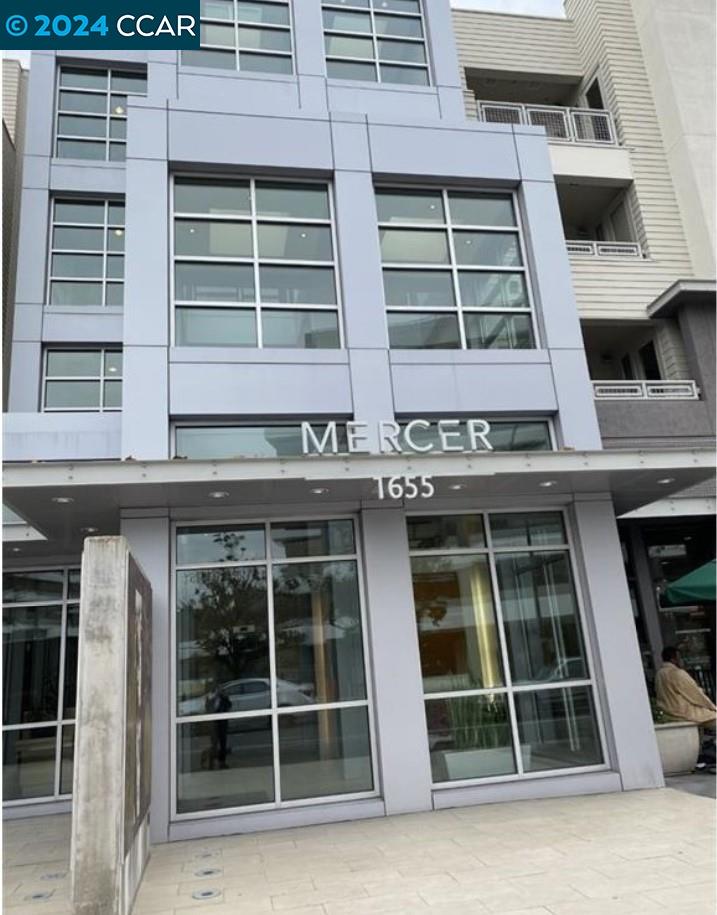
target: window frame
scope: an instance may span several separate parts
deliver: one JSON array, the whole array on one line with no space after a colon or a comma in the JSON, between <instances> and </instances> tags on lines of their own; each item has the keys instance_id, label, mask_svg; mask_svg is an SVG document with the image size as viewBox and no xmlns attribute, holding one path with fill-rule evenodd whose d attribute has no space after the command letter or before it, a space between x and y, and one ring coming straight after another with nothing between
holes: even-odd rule
<instances>
[{"instance_id":1,"label":"window frame","mask_svg":"<svg viewBox=\"0 0 717 915\"><path fill-rule=\"evenodd\" d=\"M232 4L233 16L232 20L202 15L200 1L200 45L192 51L222 52L228 54L232 51L234 58L234 68L208 67L195 63L184 63L180 52L179 63L181 68L192 68L219 73L235 72L260 78L268 77L272 78L276 77L293 78L296 73L293 3L289 0L260 0L258 1L288 10L288 24L256 22L239 19L238 0L229 0ZM239 28L250 28L288 33L291 47L289 51L253 49L241 48L239 41ZM289 72L275 71L247 70L241 67L241 54L288 59L291 65ZM233 27L234 39L233 45L201 44L201 28L203 24Z\"/></svg>"},{"instance_id":2,"label":"window frame","mask_svg":"<svg viewBox=\"0 0 717 915\"><path fill-rule=\"evenodd\" d=\"M94 308L123 310L125 304L115 305L108 303L108 286L116 286L122 288L122 299L124 304L124 295L126 264L126 201L124 197L58 196L52 195L50 202L50 221L48 237L47 275L46 282L46 306L53 309L79 308L90 313ZM87 306L74 304L66 305L52 304L52 282L69 282L102 285L102 304ZM53 268L54 255L102 256L102 274L98 277L66 277L54 275ZM90 228L101 229L103 233L103 244L101 249L93 250L56 248L54 244L54 228ZM57 221L55 217L55 209L57 204L91 204L102 203L104 207L103 223L85 223ZM109 231L122 228L124 243L122 251L110 251L108 243ZM108 276L109 259L113 257L122 258L122 278ZM110 221L110 209L111 205L121 205L125 212L125 219L123 225Z\"/></svg>"},{"instance_id":3,"label":"window frame","mask_svg":"<svg viewBox=\"0 0 717 915\"><path fill-rule=\"evenodd\" d=\"M40 401L40 413L72 413L76 412L95 413L122 412L122 405L116 407L105 405L105 382L110 381L117 381L123 384L124 370L124 360L122 360L122 372L118 375L107 375L105 369L106 354L117 353L123 356L123 349L121 345L111 345L104 347L96 348L92 346L69 347L52 345L45 347L43 353ZM98 406L88 407L47 407L47 385L48 381L85 381L98 382L100 386L100 400ZM50 353L71 353L73 352L91 352L100 354L100 373L96 376L48 376L48 365Z\"/></svg>"},{"instance_id":4,"label":"window frame","mask_svg":"<svg viewBox=\"0 0 717 915\"><path fill-rule=\"evenodd\" d=\"M432 790L446 790L539 778L554 778L567 775L605 771L611 768L611 756L606 734L601 692L593 644L593 634L587 617L585 597L577 563L574 535L568 511L565 505L551 504L526 507L476 509L417 511L406 512L406 520L411 517L481 516L486 546L425 549L408 549L409 560L415 557L451 555L462 556L479 555L487 557L499 648L504 682L501 686L453 691L426 692L421 681L422 703L432 700L500 694L506 696L516 772L511 774L461 779L431 783ZM567 555L584 649L587 677L543 684L513 684L495 556L527 552L555 552ZM595 714L596 729L603 763L525 772L520 749L521 744L515 700L516 694L554 691L581 686L590 690ZM565 542L559 545L497 547L493 545L489 515L540 514L547 512L560 513L565 533Z\"/></svg>"},{"instance_id":5,"label":"window frame","mask_svg":"<svg viewBox=\"0 0 717 915\"><path fill-rule=\"evenodd\" d=\"M195 520L173 520L170 526L170 607L170 729L169 755L170 793L170 823L256 812L261 812L378 798L381 794L373 684L373 671L368 633L367 605L362 544L362 529L359 515L350 513L325 513L317 515L272 516L268 518L235 517ZM243 567L263 567L267 575L267 620L269 636L269 651L271 704L269 708L237 712L180 716L178 712L177 691L177 572L182 570L238 568ZM280 708L277 699L277 686L274 603L272 570L274 565L317 563L349 560L356 564L366 698L360 699ZM200 723L204 721L245 719L252 717L269 717L271 722L274 801L266 803L207 809L185 813L178 812L178 727L182 724ZM369 744L373 787L371 791L349 793L293 800L281 800L281 780L279 742L279 720L280 716L320 710L349 708L365 707L367 711ZM219 525L262 526L264 533L266 550L264 559L226 562L178 564L177 559L177 529L195 527L199 529ZM272 559L271 526L299 522L323 522L327 521L351 521L353 528L355 549L352 554L328 555Z\"/></svg>"},{"instance_id":6,"label":"window frame","mask_svg":"<svg viewBox=\"0 0 717 915\"><path fill-rule=\"evenodd\" d=\"M256 342L252 347L227 344L227 348L239 350L265 349L269 351L287 349L308 352L327 349L322 347L311 348L264 346L263 311L319 312L324 311L337 314L338 345L327 350L334 352L345 349L345 339L342 286L333 180L289 178L240 174L236 175L219 175L203 172L177 172L170 175L170 258L169 281L171 310L170 321L170 346L180 348L202 348L219 349L223 347L209 344L181 344L177 342L176 327L176 313L178 308L193 309L226 309L230 311L253 312L256 323ZM177 300L175 270L177 263L245 265L253 267L254 302L222 302ZM309 304L265 303L261 301L260 266L316 267L332 269L336 298L336 304ZM253 255L244 257L197 255L176 255L175 229L177 221L182 219L206 222L240 223L251 227ZM177 179L190 179L216 181L244 181L248 183L250 198L250 213L246 215L194 214L175 210L175 188ZM332 248L332 259L328 261L316 261L281 258L260 258L258 247L258 228L260 224L289 225L310 225L329 228ZM259 216L256 207L256 182L282 185L313 186L326 189L329 213L328 219Z\"/></svg>"},{"instance_id":7,"label":"window frame","mask_svg":"<svg viewBox=\"0 0 717 915\"><path fill-rule=\"evenodd\" d=\"M388 317L389 313L406 314L427 314L458 317L460 346L443 348L453 351L484 352L522 352L539 350L542 345L532 278L525 237L525 230L518 191L514 188L508 189L427 184L378 182L373 187L377 199L379 193L385 191L410 194L420 192L440 193L444 212L443 222L383 222L377 217L377 228L379 244L382 230L426 231L431 229L445 234L448 248L449 260L446 264L385 261L381 255L382 281L386 270L450 273L455 307L436 308L429 306L389 306L386 301L384 280L384 307L388 348L393 351L429 352L425 347L391 347ZM517 273L522 274L527 294L528 306L519 308L463 306L460 284L460 272L481 273ZM488 348L468 347L464 313L471 315L502 315L529 314L533 343L532 347L520 348ZM479 232L516 235L522 264L508 267L458 264L456 256L455 232ZM452 223L449 197L451 193L510 197L515 218L515 226L464 225Z\"/></svg>"},{"instance_id":8,"label":"window frame","mask_svg":"<svg viewBox=\"0 0 717 915\"><path fill-rule=\"evenodd\" d=\"M83 63L75 64L59 62L56 71L54 134L53 139L53 154L54 158L89 164L99 162L112 162L120 164L126 162L126 153L127 137L121 138L111 138L111 125L113 119L128 122L128 110L121 115L111 112L112 94L127 96L128 103L131 98L147 98L147 90L143 93L124 90L112 90L111 86L113 74L120 75L141 75L148 81L148 68L138 69L126 66L115 66L109 63L106 67ZM96 120L104 119L105 124L104 136L93 138L60 133L60 119L62 115L92 118ZM106 96L106 105L104 113L78 112L62 110L60 104L61 92ZM59 152L59 145L61 140L70 140L76 142L96 143L103 142L105 146L105 156L101 159L89 159L61 156ZM83 70L89 72L106 74L106 88L82 88L61 86L62 70ZM124 148L124 155L119 159L111 159L110 154L112 144L118 144Z\"/></svg>"},{"instance_id":9,"label":"window frame","mask_svg":"<svg viewBox=\"0 0 717 915\"><path fill-rule=\"evenodd\" d=\"M418 90L431 88L434 84L430 45L424 6L424 0L417 0L419 8L418 14L393 10L376 10L373 0L368 0L368 7L343 6L338 0L321 0L323 49L326 77L339 83L364 83L368 85L384 85L403 89L407 87ZM326 36L371 39L374 57L368 58L331 54L326 50ZM402 61L383 60L378 52L381 40L402 42L422 46L425 54L425 63ZM368 14L371 27L370 32L359 32L325 27L323 16L324 11ZM422 37L383 35L376 30L376 15L421 21ZM372 63L376 80L363 80L329 75L329 62L342 62L364 64ZM382 66L396 67L408 70L419 70L426 72L426 84L406 83L383 80L382 75Z\"/></svg>"},{"instance_id":10,"label":"window frame","mask_svg":"<svg viewBox=\"0 0 717 915\"><path fill-rule=\"evenodd\" d=\"M68 629L68 611L70 607L76 607L79 615L81 595L76 598L69 598L69 577L71 572L80 572L80 566L47 564L49 565L2 569L6 573L36 573L54 571L63 571L63 592L61 600L45 601L2 601L3 613L8 608L16 608L46 606L61 606L61 631L60 654L58 666L58 713L55 720L11 725L2 724L3 739L8 731L39 730L52 727L56 729L54 788L54 794L10 800L3 799L3 808L24 807L30 805L55 803L59 801L71 801L72 793L61 794L63 735L64 728L70 726L76 727L77 718L65 718L65 696L66 652Z\"/></svg>"}]
</instances>

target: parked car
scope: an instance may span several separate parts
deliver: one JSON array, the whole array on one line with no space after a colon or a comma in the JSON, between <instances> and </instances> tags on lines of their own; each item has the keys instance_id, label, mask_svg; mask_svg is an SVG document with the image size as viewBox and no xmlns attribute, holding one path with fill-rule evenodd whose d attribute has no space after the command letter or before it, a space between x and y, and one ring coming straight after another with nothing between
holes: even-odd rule
<instances>
[{"instance_id":1,"label":"parked car","mask_svg":"<svg viewBox=\"0 0 717 915\"><path fill-rule=\"evenodd\" d=\"M270 680L266 678L242 678L220 684L219 688L232 705L227 711L238 712L267 709L271 707L271 697ZM284 680L277 680L277 701L279 707L288 707L310 705L313 700L309 695L295 684ZM179 714L183 716L208 714L207 699L210 694L206 694L199 697L179 701Z\"/></svg>"}]
</instances>

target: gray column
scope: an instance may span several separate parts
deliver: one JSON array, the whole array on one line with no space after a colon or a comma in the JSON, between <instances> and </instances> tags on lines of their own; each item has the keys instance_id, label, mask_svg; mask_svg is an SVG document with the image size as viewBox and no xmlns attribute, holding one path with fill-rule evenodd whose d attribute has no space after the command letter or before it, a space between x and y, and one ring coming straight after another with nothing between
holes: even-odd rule
<instances>
[{"instance_id":1,"label":"gray column","mask_svg":"<svg viewBox=\"0 0 717 915\"><path fill-rule=\"evenodd\" d=\"M639 521L629 521L628 525L630 549L633 561L638 599L641 608L643 619L653 658L653 665L655 670L659 669L661 662L661 653L664 646L659 620L659 610L649 566L649 560Z\"/></svg>"},{"instance_id":2,"label":"gray column","mask_svg":"<svg viewBox=\"0 0 717 915\"><path fill-rule=\"evenodd\" d=\"M140 517L124 517L121 521L121 532L127 539L131 551L151 583L153 593L152 614L152 707L153 711L152 752L153 764L150 821L151 841L156 844L168 841L170 809L170 785L171 771L170 748L170 718L171 624L169 549L170 524L168 516L149 512Z\"/></svg>"},{"instance_id":3,"label":"gray column","mask_svg":"<svg viewBox=\"0 0 717 915\"><path fill-rule=\"evenodd\" d=\"M369 633L374 690L374 699L381 783L387 814L398 814L431 809L431 775L418 646L404 512L399 509L367 509L362 513Z\"/></svg>"},{"instance_id":4,"label":"gray column","mask_svg":"<svg viewBox=\"0 0 717 915\"><path fill-rule=\"evenodd\" d=\"M576 501L574 508L582 563L591 607L595 654L602 676L597 678L602 697L603 710L612 741L613 760L620 774L624 790L662 787L664 783L657 747L620 547L612 501L607 497L598 501Z\"/></svg>"}]
</instances>

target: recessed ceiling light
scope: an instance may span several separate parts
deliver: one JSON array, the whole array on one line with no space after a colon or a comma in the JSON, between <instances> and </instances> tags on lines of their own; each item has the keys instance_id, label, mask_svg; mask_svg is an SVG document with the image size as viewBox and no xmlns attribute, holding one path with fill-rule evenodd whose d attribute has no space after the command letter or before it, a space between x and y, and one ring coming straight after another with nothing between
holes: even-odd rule
<instances>
[{"instance_id":1,"label":"recessed ceiling light","mask_svg":"<svg viewBox=\"0 0 717 915\"><path fill-rule=\"evenodd\" d=\"M116 105L114 109L114 113L120 115L124 114L125 110L123 106L119 105Z\"/></svg>"},{"instance_id":2,"label":"recessed ceiling light","mask_svg":"<svg viewBox=\"0 0 717 915\"><path fill-rule=\"evenodd\" d=\"M669 477L668 477L657 480L658 485L668 485L675 482L675 478Z\"/></svg>"},{"instance_id":3,"label":"recessed ceiling light","mask_svg":"<svg viewBox=\"0 0 717 915\"><path fill-rule=\"evenodd\" d=\"M74 502L74 500L72 497L64 496L59 496L57 497L52 497L52 502L59 504L68 504Z\"/></svg>"},{"instance_id":4,"label":"recessed ceiling light","mask_svg":"<svg viewBox=\"0 0 717 915\"><path fill-rule=\"evenodd\" d=\"M99 528L91 526L86 526L88 527L83 527L81 528L81 532L88 534L93 534L98 532Z\"/></svg>"},{"instance_id":5,"label":"recessed ceiling light","mask_svg":"<svg viewBox=\"0 0 717 915\"><path fill-rule=\"evenodd\" d=\"M13 547L12 550L13 553L17 553L21 552L21 548L19 547Z\"/></svg>"},{"instance_id":6,"label":"recessed ceiling light","mask_svg":"<svg viewBox=\"0 0 717 915\"><path fill-rule=\"evenodd\" d=\"M546 488L550 488L556 485L557 485L557 481L552 480L548 480L540 483L540 487Z\"/></svg>"},{"instance_id":7,"label":"recessed ceiling light","mask_svg":"<svg viewBox=\"0 0 717 915\"><path fill-rule=\"evenodd\" d=\"M223 499L228 497L229 493L225 491L211 491L208 496L213 499Z\"/></svg>"},{"instance_id":8,"label":"recessed ceiling light","mask_svg":"<svg viewBox=\"0 0 717 915\"><path fill-rule=\"evenodd\" d=\"M451 484L448 488L454 491L460 491L464 489L465 488L465 484L459 483L455 483L457 484Z\"/></svg>"},{"instance_id":9,"label":"recessed ceiling light","mask_svg":"<svg viewBox=\"0 0 717 915\"><path fill-rule=\"evenodd\" d=\"M318 487L311 489L311 493L317 495L321 495L326 494L330 491L326 488Z\"/></svg>"}]
</instances>

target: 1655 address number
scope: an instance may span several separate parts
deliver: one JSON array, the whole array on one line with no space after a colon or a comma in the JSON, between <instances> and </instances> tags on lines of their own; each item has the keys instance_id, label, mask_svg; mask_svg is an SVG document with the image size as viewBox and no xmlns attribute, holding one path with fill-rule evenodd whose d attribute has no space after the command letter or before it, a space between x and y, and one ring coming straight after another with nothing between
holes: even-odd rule
<instances>
[{"instance_id":1,"label":"1655 address number","mask_svg":"<svg viewBox=\"0 0 717 915\"><path fill-rule=\"evenodd\" d=\"M376 477L372 478L377 484L379 500L391 499L395 500L402 499L431 498L435 493L435 487L430 476L395 476L390 478Z\"/></svg>"}]
</instances>

